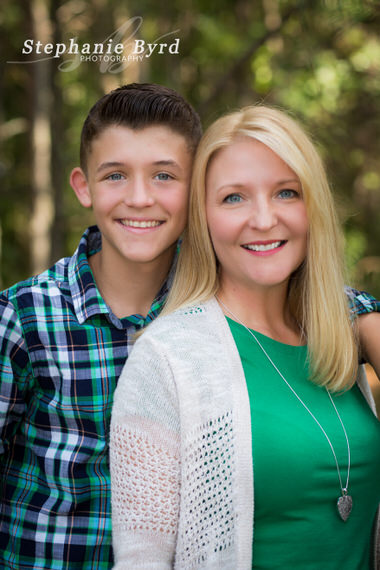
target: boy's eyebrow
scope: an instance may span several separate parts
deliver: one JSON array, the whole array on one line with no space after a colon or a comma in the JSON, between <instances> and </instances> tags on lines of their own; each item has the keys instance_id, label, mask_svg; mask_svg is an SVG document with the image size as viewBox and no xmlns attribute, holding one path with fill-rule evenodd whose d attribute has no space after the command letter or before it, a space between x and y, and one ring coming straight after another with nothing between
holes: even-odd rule
<instances>
[{"instance_id":1,"label":"boy's eyebrow","mask_svg":"<svg viewBox=\"0 0 380 570\"><path fill-rule=\"evenodd\" d=\"M111 162L104 162L100 164L96 170L96 172L99 172L105 169L116 167L120 167L124 165L123 164L122 162L113 161Z\"/></svg>"},{"instance_id":2,"label":"boy's eyebrow","mask_svg":"<svg viewBox=\"0 0 380 570\"><path fill-rule=\"evenodd\" d=\"M100 164L96 170L97 173L103 170L110 168L121 167L126 165L122 162L114 161L110 161L108 162L104 162ZM169 159L167 160L160 160L152 162L153 167L154 166L170 166L178 168L181 168L179 164L174 160Z\"/></svg>"},{"instance_id":3,"label":"boy's eyebrow","mask_svg":"<svg viewBox=\"0 0 380 570\"><path fill-rule=\"evenodd\" d=\"M180 168L180 166L175 160L167 159L169 160L164 160L154 161L152 164L155 166L173 166L179 168Z\"/></svg>"}]
</instances>

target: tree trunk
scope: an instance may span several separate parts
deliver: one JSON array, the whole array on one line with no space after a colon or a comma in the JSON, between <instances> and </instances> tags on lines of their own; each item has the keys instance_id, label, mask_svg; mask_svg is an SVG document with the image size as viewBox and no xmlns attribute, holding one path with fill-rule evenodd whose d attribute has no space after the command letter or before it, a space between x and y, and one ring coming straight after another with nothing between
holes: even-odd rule
<instances>
[{"instance_id":1,"label":"tree trunk","mask_svg":"<svg viewBox=\"0 0 380 570\"><path fill-rule=\"evenodd\" d=\"M63 155L64 151L67 147L66 134L66 130L64 127L62 90L59 79L60 71L55 63L50 70L51 96L54 103L51 107L50 123L51 129L51 168L52 200L54 200L53 219L50 230L50 236L51 246L50 251L51 257L49 265L64 256L65 252L66 223L67 219L64 210L64 190L67 186L67 182L64 178L64 172ZM52 29L53 43L57 44L62 42L62 36L61 23L57 15L57 6L52 2L50 14Z\"/></svg>"},{"instance_id":2,"label":"tree trunk","mask_svg":"<svg viewBox=\"0 0 380 570\"><path fill-rule=\"evenodd\" d=\"M54 212L54 200L52 190L51 159L51 59L42 57L37 63L33 63L33 76L32 80L33 102L31 131L32 141L32 173L33 205L30 223L31 249L31 261L33 273L38 273L47 268L50 262L51 243L50 233ZM31 18L33 29L33 37L44 44L51 41L51 26L48 8L48 2L44 0L31 0Z\"/></svg>"}]
</instances>

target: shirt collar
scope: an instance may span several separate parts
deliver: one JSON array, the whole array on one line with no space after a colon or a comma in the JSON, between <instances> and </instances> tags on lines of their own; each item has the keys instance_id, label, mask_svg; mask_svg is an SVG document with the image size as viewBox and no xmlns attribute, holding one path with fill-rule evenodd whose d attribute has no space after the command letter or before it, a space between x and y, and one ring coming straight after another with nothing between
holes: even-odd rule
<instances>
[{"instance_id":1,"label":"shirt collar","mask_svg":"<svg viewBox=\"0 0 380 570\"><path fill-rule=\"evenodd\" d=\"M68 268L68 278L74 309L79 323L82 324L88 319L95 315L101 314L105 314L110 321L116 328L124 329L128 326L143 327L156 318L161 310L173 281L179 252L179 244L178 244L173 262L167 278L164 282L153 301L149 312L146 317L139 315L131 315L120 320L112 311L101 296L94 279L88 260L91 255L101 250L101 234L97 226L91 226L84 233L74 254L70 260Z\"/></svg>"},{"instance_id":2,"label":"shirt collar","mask_svg":"<svg viewBox=\"0 0 380 570\"><path fill-rule=\"evenodd\" d=\"M89 257L101 249L101 236L100 232L96 226L92 226L85 231L74 254L70 260L68 268L68 278L74 309L79 323L82 324L90 317L97 314L109 314L109 308L101 296L96 285L91 269L88 262Z\"/></svg>"}]
</instances>

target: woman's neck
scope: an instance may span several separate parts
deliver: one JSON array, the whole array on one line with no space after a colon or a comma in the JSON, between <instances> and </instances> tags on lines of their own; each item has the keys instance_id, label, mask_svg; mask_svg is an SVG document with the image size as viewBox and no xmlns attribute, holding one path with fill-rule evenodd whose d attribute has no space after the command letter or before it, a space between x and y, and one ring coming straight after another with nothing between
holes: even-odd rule
<instances>
[{"instance_id":1,"label":"woman's neck","mask_svg":"<svg viewBox=\"0 0 380 570\"><path fill-rule=\"evenodd\" d=\"M287 301L287 285L281 286L252 289L247 289L243 287L234 286L222 283L217 294L217 298L225 315L235 320L241 321L245 326L283 343L293 345L299 345L305 343L302 332L295 318L291 315Z\"/></svg>"}]
</instances>

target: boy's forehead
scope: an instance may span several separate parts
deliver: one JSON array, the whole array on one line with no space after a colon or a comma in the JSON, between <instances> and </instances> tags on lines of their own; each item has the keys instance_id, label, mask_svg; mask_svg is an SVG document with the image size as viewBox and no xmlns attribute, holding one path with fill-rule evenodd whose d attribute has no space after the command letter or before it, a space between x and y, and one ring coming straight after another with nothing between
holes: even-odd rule
<instances>
[{"instance_id":1,"label":"boy's forehead","mask_svg":"<svg viewBox=\"0 0 380 570\"><path fill-rule=\"evenodd\" d=\"M190 167L194 152L190 148L185 136L170 127L163 124L155 124L135 129L128 126L117 124L112 124L105 127L92 142L89 155L89 163L97 163L110 160L131 161L142 160L153 162L171 160L180 164L183 168Z\"/></svg>"},{"instance_id":2,"label":"boy's forehead","mask_svg":"<svg viewBox=\"0 0 380 570\"><path fill-rule=\"evenodd\" d=\"M187 146L189 146L186 137L178 131L177 131L170 126L161 123L159 124L152 124L147 126L135 128L121 124L114 124L108 125L102 129L99 133L93 140L93 143L99 139L105 139L114 138L115 136L122 137L128 137L136 139L142 139L149 138L153 140L159 140L160 143L164 142L171 143L172 140L175 140L177 145L180 140Z\"/></svg>"}]
</instances>

